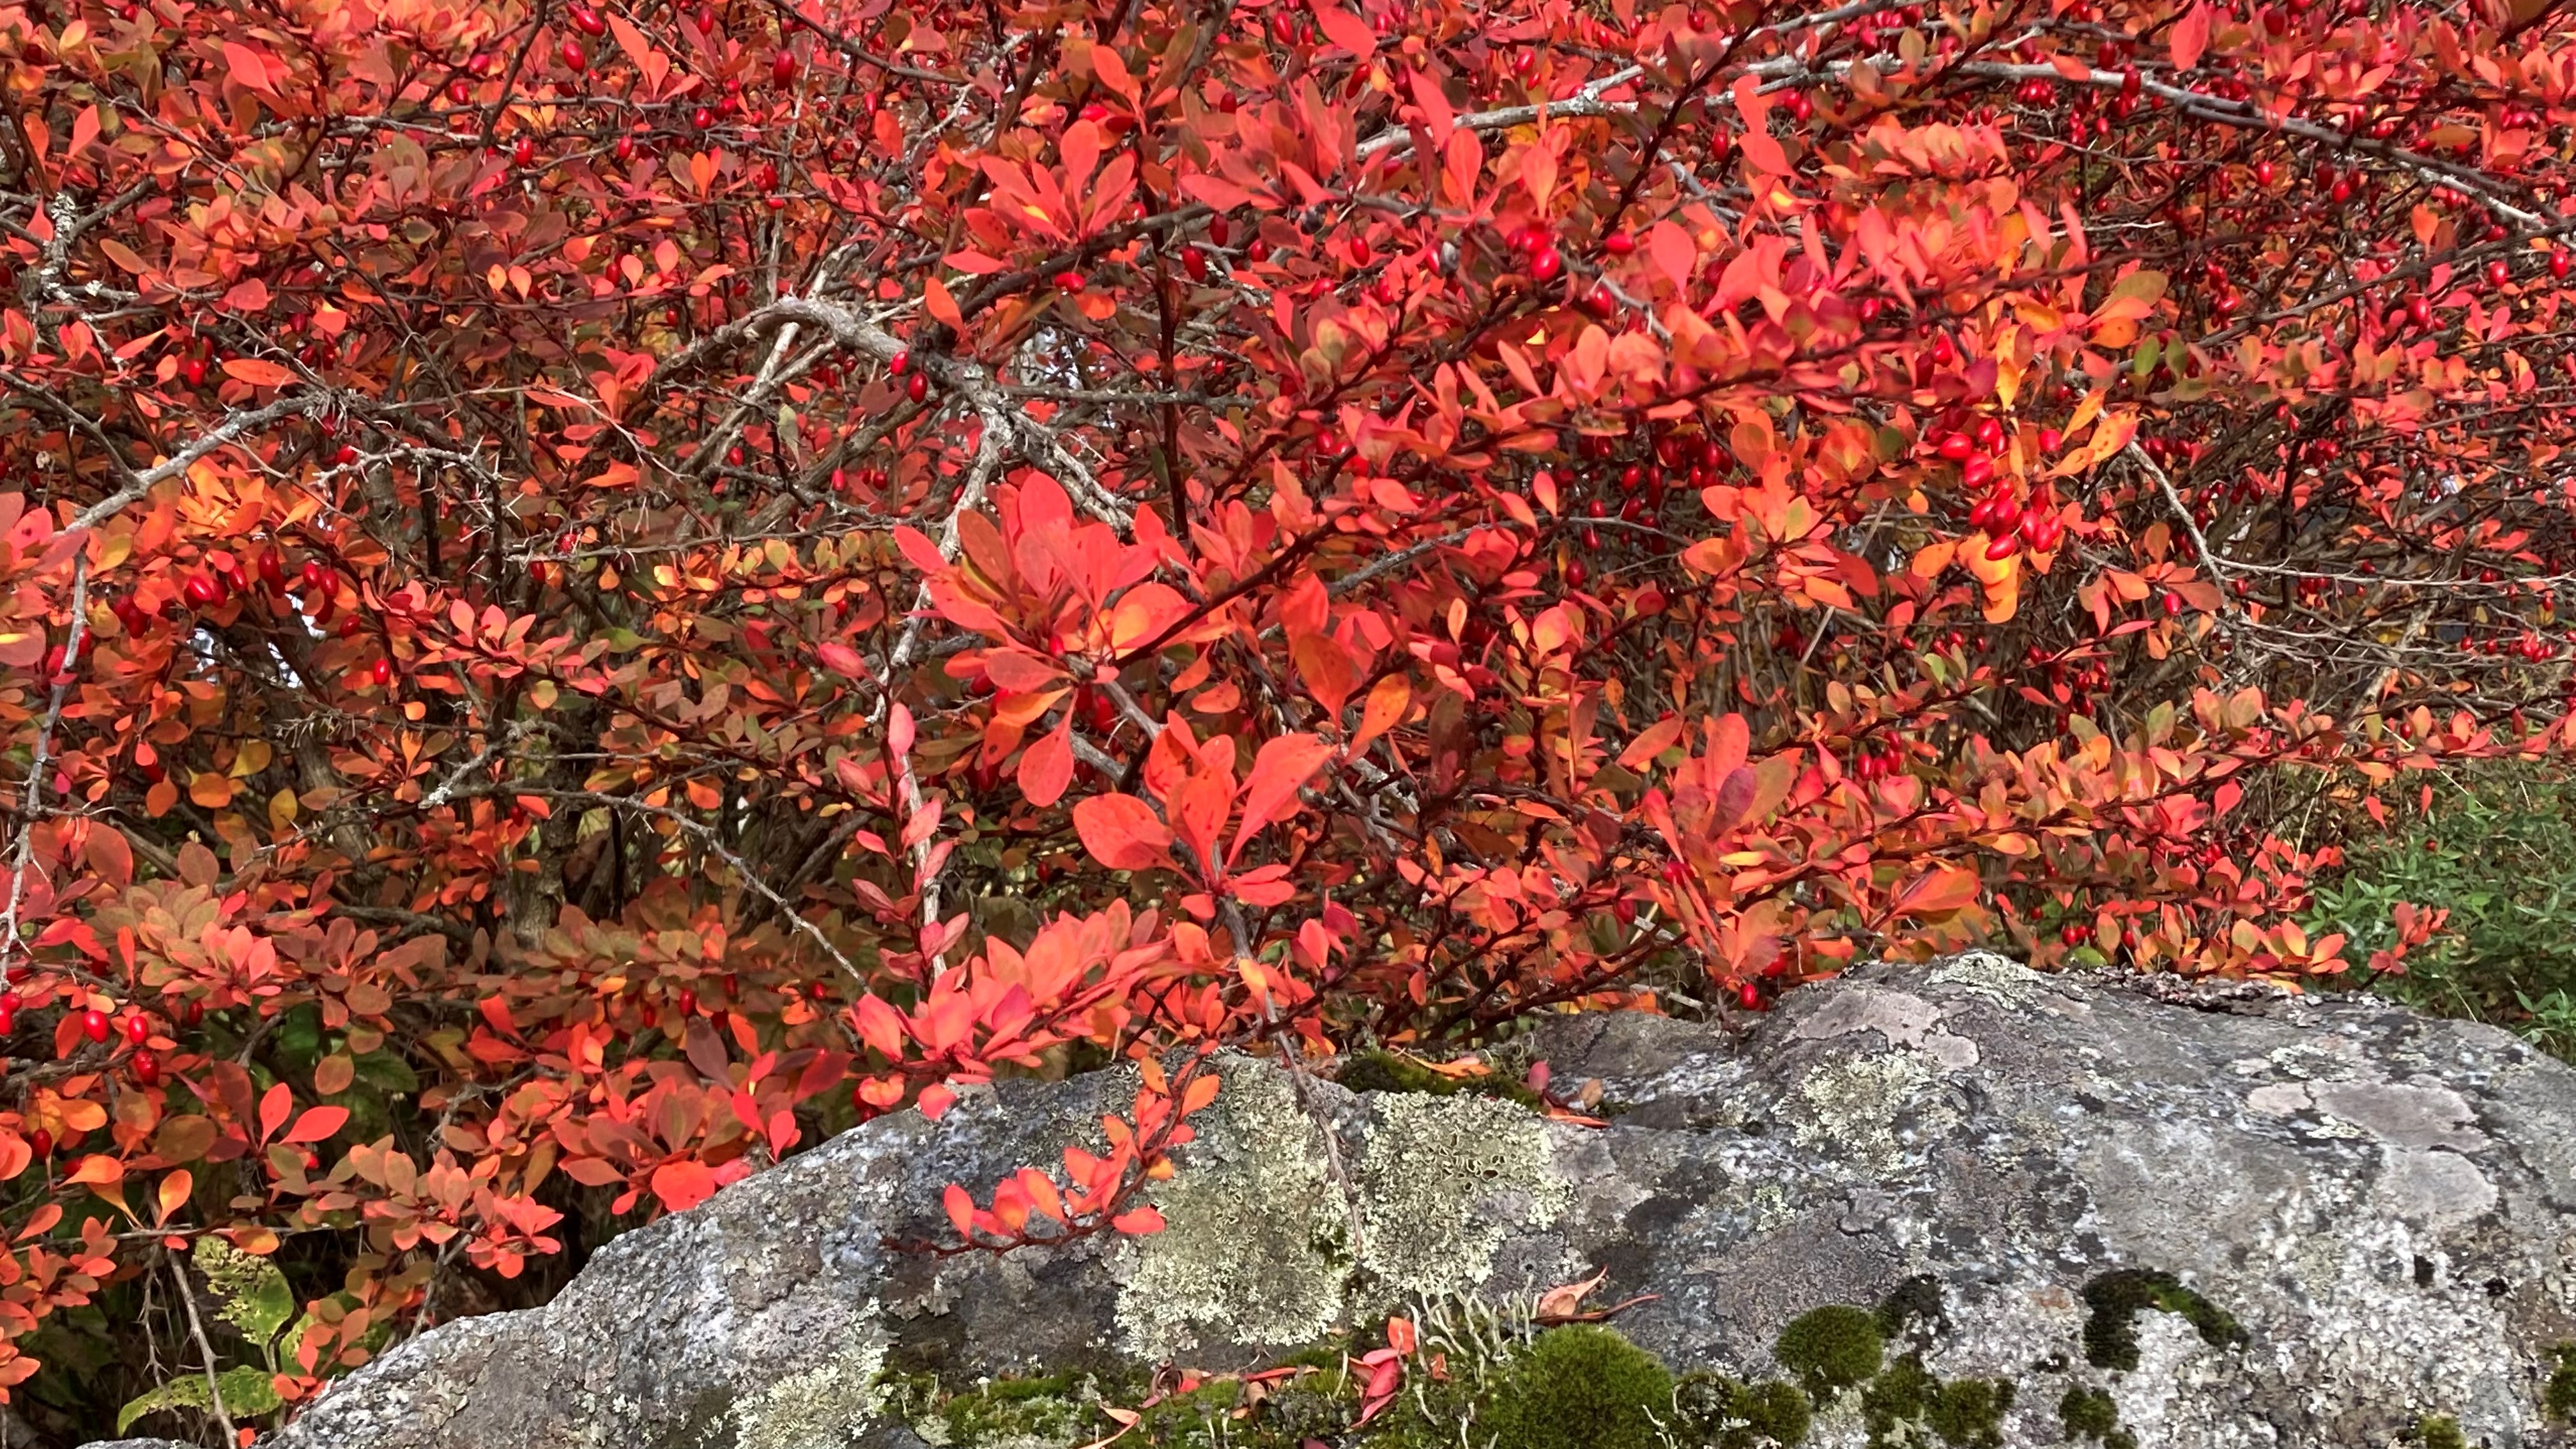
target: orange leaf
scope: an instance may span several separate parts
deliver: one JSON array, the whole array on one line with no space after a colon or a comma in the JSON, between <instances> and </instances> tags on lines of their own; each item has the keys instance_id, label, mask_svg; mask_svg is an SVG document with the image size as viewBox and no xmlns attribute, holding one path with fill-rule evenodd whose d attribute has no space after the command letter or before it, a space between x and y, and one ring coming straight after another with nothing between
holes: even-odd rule
<instances>
[{"instance_id":1,"label":"orange leaf","mask_svg":"<svg viewBox=\"0 0 2576 1449\"><path fill-rule=\"evenodd\" d=\"M2188 71L2194 67L2206 49L2210 35L2212 20L2210 6L2205 3L2195 3L2176 25L2171 38L2171 48L2174 68L2177 72Z\"/></svg>"},{"instance_id":2,"label":"orange leaf","mask_svg":"<svg viewBox=\"0 0 2576 1449\"><path fill-rule=\"evenodd\" d=\"M297 381L297 374L286 367L259 359L235 358L225 360L222 365L224 372L235 379L260 387L280 387Z\"/></svg>"},{"instance_id":3,"label":"orange leaf","mask_svg":"<svg viewBox=\"0 0 2576 1449\"><path fill-rule=\"evenodd\" d=\"M1142 1236L1162 1232L1167 1225L1163 1216L1155 1207L1142 1206L1116 1216L1111 1221L1112 1228L1123 1234Z\"/></svg>"},{"instance_id":4,"label":"orange leaf","mask_svg":"<svg viewBox=\"0 0 2576 1449\"><path fill-rule=\"evenodd\" d=\"M865 1042L890 1060L902 1060L905 1035L901 1016L887 1001L875 995L867 995L860 1000L856 1009L857 1027Z\"/></svg>"},{"instance_id":5,"label":"orange leaf","mask_svg":"<svg viewBox=\"0 0 2576 1449\"><path fill-rule=\"evenodd\" d=\"M1364 62L1373 54L1376 47L1376 36L1366 22L1337 5L1320 4L1314 7L1315 21L1327 40Z\"/></svg>"},{"instance_id":6,"label":"orange leaf","mask_svg":"<svg viewBox=\"0 0 2576 1449\"><path fill-rule=\"evenodd\" d=\"M704 1164L693 1159L682 1159L664 1163L652 1173L649 1185L656 1198L671 1212L684 1211L697 1205L713 1195L718 1186L714 1173Z\"/></svg>"},{"instance_id":7,"label":"orange leaf","mask_svg":"<svg viewBox=\"0 0 2576 1449\"><path fill-rule=\"evenodd\" d=\"M964 333L965 325L959 306L946 286L936 276L925 279L924 290L924 307L931 317L958 332Z\"/></svg>"},{"instance_id":8,"label":"orange leaf","mask_svg":"<svg viewBox=\"0 0 2576 1449\"><path fill-rule=\"evenodd\" d=\"M1382 678L1372 687L1365 703L1360 727L1349 743L1348 752L1353 758L1365 751L1371 743L1402 723L1411 703L1412 696L1409 684L1403 676L1391 674Z\"/></svg>"},{"instance_id":9,"label":"orange leaf","mask_svg":"<svg viewBox=\"0 0 2576 1449\"><path fill-rule=\"evenodd\" d=\"M1263 743L1243 791L1241 818L1227 864L1239 856L1249 837L1268 824L1296 813L1298 792L1335 753L1334 747L1309 734L1279 736Z\"/></svg>"},{"instance_id":10,"label":"orange leaf","mask_svg":"<svg viewBox=\"0 0 2576 1449\"><path fill-rule=\"evenodd\" d=\"M1074 807L1073 816L1077 832L1089 853L1105 867L1120 870L1140 870L1170 865L1168 851L1174 837L1145 801L1126 794L1112 793L1085 798Z\"/></svg>"},{"instance_id":11,"label":"orange leaf","mask_svg":"<svg viewBox=\"0 0 2576 1449\"><path fill-rule=\"evenodd\" d=\"M286 1134L283 1140L290 1143L309 1143L324 1140L336 1133L347 1121L350 1115L348 1108L336 1106L316 1106L305 1111Z\"/></svg>"},{"instance_id":12,"label":"orange leaf","mask_svg":"<svg viewBox=\"0 0 2576 1449\"><path fill-rule=\"evenodd\" d=\"M1892 912L1901 915L1923 916L1954 912L1975 903L1981 893L1981 881L1977 872L1967 866L1944 864L1935 866L1907 883L1890 904Z\"/></svg>"},{"instance_id":13,"label":"orange leaf","mask_svg":"<svg viewBox=\"0 0 2576 1449\"><path fill-rule=\"evenodd\" d=\"M123 1163L115 1158L101 1154L92 1154L81 1159L64 1181L68 1184L78 1184L104 1186L117 1184L123 1180L125 1172Z\"/></svg>"},{"instance_id":14,"label":"orange leaf","mask_svg":"<svg viewBox=\"0 0 2576 1449\"><path fill-rule=\"evenodd\" d=\"M165 1223L178 1208L186 1204L193 1192L193 1176L187 1169L177 1169L165 1175L157 1189L157 1209L154 1221L156 1225Z\"/></svg>"},{"instance_id":15,"label":"orange leaf","mask_svg":"<svg viewBox=\"0 0 2576 1449\"><path fill-rule=\"evenodd\" d=\"M1050 807L1060 799L1071 781L1074 761L1071 745L1071 722L1068 717L1053 731L1032 742L1022 753L1017 772L1017 782L1028 803L1041 809Z\"/></svg>"}]
</instances>

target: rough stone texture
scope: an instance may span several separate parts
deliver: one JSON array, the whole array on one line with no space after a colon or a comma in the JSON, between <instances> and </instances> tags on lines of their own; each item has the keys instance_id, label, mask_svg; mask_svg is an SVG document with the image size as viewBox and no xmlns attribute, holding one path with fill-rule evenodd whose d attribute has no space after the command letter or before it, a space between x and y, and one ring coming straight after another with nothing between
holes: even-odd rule
<instances>
[{"instance_id":1,"label":"rough stone texture","mask_svg":"<svg viewBox=\"0 0 2576 1449\"><path fill-rule=\"evenodd\" d=\"M1418 1294L1527 1295L1605 1268L1604 1301L1656 1293L1617 1326L1672 1365L1762 1374L1782 1323L1825 1303L1874 1304L1915 1274L1938 1279L1947 1324L1925 1355L1934 1373L2015 1381L2007 1443L2064 1444L2056 1404L2070 1385L2106 1388L2143 1446L2394 1445L2427 1413L2454 1416L2473 1444L2565 1444L2537 1407L2551 1344L2576 1338L2576 1075L2497 1030L2419 1017L2368 999L2291 998L2268 990L2038 975L1991 955L1871 969L1792 995L1744 1035L1641 1016L1552 1020L1535 1043L1563 1084L1598 1076L1617 1111L1607 1130L1547 1122L1492 1099L1352 1094L1242 1061L1160 1200L1171 1228L1149 1239L940 1260L883 1245L944 1235L939 1189L1054 1157L1133 1090L1118 1074L977 1093L935 1126L909 1114L876 1122L611 1245L547 1308L461 1321L420 1336L337 1387L273 1442L283 1449L909 1449L922 1441L878 1413L877 1376L889 1366L946 1378L1086 1371L1170 1358L1205 1368L1251 1367ZM2237 1318L2248 1341L2214 1348L2173 1313L2140 1314L2135 1371L2093 1368L2081 1344L2085 1284L2116 1268L2168 1272ZM1828 1414L1809 1443L1857 1445L1858 1425Z\"/></svg>"}]
</instances>

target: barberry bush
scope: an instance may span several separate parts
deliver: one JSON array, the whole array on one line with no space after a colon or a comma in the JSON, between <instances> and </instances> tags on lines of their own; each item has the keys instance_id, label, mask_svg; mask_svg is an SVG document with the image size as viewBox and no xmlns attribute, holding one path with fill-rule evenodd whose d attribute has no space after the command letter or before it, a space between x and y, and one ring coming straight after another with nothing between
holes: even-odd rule
<instances>
[{"instance_id":1,"label":"barberry bush","mask_svg":"<svg viewBox=\"0 0 2576 1449\"><path fill-rule=\"evenodd\" d=\"M1158 1226L1147 1200L1231 1046L1317 1064L1357 1044L1444 1056L1539 1012L1602 1007L1743 1010L1858 959L1993 942L2035 961L2306 979L2397 968L2440 918L2397 902L2367 955L2302 927L2345 822L2425 769L2566 746L2570 251L2576 21L2535 0L1867 0L1815 10L1742 0L1239 0L1099 3L66 0L0 7L10 123L0 127L0 728L7 732L0 1143L0 1382L74 1432L138 1393L245 1436L426 1320L539 1295L607 1232L704 1197L858 1118L948 1103L992 1075L1136 1059L1143 1088L1083 1151L949 1193L950 1251ZM297 1311L245 1336L203 1265L273 1264Z\"/></svg>"}]
</instances>

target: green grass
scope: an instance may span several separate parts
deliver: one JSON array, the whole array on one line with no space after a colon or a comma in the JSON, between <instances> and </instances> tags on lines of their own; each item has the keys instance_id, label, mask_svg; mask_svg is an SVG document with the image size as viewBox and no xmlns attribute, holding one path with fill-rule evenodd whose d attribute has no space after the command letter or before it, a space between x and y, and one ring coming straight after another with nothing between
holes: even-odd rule
<instances>
[{"instance_id":1,"label":"green grass","mask_svg":"<svg viewBox=\"0 0 2576 1449\"><path fill-rule=\"evenodd\" d=\"M2384 828L2356 814L2346 848L2346 867L2319 886L2309 930L2346 932L2357 983L2421 1010L2499 1024L2558 1056L2576 1061L2576 774L2564 767L2507 762L2405 780L2393 790ZM2400 901L2451 911L2447 929L2407 957L2404 972L2370 976L2364 968L2372 951L2390 942L2390 909Z\"/></svg>"}]
</instances>

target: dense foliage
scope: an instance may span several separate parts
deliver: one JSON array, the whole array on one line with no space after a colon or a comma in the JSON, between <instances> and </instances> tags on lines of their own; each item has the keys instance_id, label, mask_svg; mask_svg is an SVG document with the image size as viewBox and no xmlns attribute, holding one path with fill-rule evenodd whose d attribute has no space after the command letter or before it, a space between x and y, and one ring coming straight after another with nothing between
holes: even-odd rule
<instances>
[{"instance_id":1,"label":"dense foliage","mask_svg":"<svg viewBox=\"0 0 2576 1449\"><path fill-rule=\"evenodd\" d=\"M2357 802L2413 769L2566 741L2570 251L2576 24L2534 0L1969 0L1792 7L1438 0L390 4L71 0L1 7L0 223L14 298L0 314L0 727L8 731L0 1380L81 1423L178 1373L274 1368L238 1434L423 1320L534 1293L620 1222L687 1205L858 1116L945 1103L989 1075L1167 1054L1089 1153L951 1193L957 1248L1158 1224L1139 1196L1217 1085L1197 1052L1224 1043L1315 1061L1360 1042L1431 1052L1577 1005L1743 1009L1860 956L1994 940L2034 959L2305 978L2343 971L2345 940L2300 928ZM283 1267L300 1309L274 1343L216 1320L186 1265L208 1237ZM2368 963L2389 970L2436 922L2408 909Z\"/></svg>"},{"instance_id":2,"label":"dense foliage","mask_svg":"<svg viewBox=\"0 0 2576 1449\"><path fill-rule=\"evenodd\" d=\"M2308 923L2312 931L2342 931L2365 946L2392 936L2400 913L2437 912L2442 926L2427 945L2408 956L2401 971L2373 982L2381 992L2424 1009L2506 1025L2562 1058L2576 1059L2576 783L2560 764L2507 760L2448 771L2385 802L2367 802L2374 822L2346 847L2342 868L2320 878Z\"/></svg>"}]
</instances>

